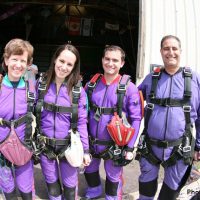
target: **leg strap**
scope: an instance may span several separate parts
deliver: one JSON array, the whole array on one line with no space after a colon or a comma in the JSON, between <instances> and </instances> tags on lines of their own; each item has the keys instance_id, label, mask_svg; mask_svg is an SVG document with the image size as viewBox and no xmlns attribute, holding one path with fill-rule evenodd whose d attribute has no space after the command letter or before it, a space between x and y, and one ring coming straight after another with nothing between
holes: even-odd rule
<instances>
[{"instance_id":1,"label":"leg strap","mask_svg":"<svg viewBox=\"0 0 200 200\"><path fill-rule=\"evenodd\" d=\"M147 182L139 182L139 193L142 195L150 197L154 197L156 193L157 189L157 185L158 185L157 181L157 177L155 180Z\"/></svg>"},{"instance_id":2,"label":"leg strap","mask_svg":"<svg viewBox=\"0 0 200 200\"><path fill-rule=\"evenodd\" d=\"M4 191L4 195L6 199L7 200L18 200L15 189L14 191L13 191L10 193L5 193Z\"/></svg>"},{"instance_id":3,"label":"leg strap","mask_svg":"<svg viewBox=\"0 0 200 200\"><path fill-rule=\"evenodd\" d=\"M112 182L107 178L106 177L105 190L106 195L113 196L117 196L117 193L119 182Z\"/></svg>"},{"instance_id":4,"label":"leg strap","mask_svg":"<svg viewBox=\"0 0 200 200\"><path fill-rule=\"evenodd\" d=\"M96 187L100 185L101 183L99 173L99 171L91 173L84 173L85 177L89 187Z\"/></svg>"},{"instance_id":5,"label":"leg strap","mask_svg":"<svg viewBox=\"0 0 200 200\"><path fill-rule=\"evenodd\" d=\"M176 200L179 194L179 190L172 190L168 185L163 182L163 183L159 196L159 198L157 199L162 200L170 200L168 199L172 200Z\"/></svg>"},{"instance_id":6,"label":"leg strap","mask_svg":"<svg viewBox=\"0 0 200 200\"><path fill-rule=\"evenodd\" d=\"M66 200L75 200L76 194L76 187L71 188L64 186L64 196Z\"/></svg>"},{"instance_id":7,"label":"leg strap","mask_svg":"<svg viewBox=\"0 0 200 200\"><path fill-rule=\"evenodd\" d=\"M25 193L21 191L20 192L21 196L23 200L32 200L32 193L33 192Z\"/></svg>"},{"instance_id":8,"label":"leg strap","mask_svg":"<svg viewBox=\"0 0 200 200\"><path fill-rule=\"evenodd\" d=\"M62 194L60 182L58 181L57 181L53 183L47 183L47 186L49 195L54 196L52 197L56 197Z\"/></svg>"}]
</instances>

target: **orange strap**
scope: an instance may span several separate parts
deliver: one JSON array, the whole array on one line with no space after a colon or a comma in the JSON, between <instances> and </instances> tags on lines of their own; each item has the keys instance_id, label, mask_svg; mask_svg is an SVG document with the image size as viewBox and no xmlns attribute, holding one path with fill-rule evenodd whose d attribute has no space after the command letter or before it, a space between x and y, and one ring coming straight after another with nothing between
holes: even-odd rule
<instances>
[{"instance_id":1,"label":"orange strap","mask_svg":"<svg viewBox=\"0 0 200 200\"><path fill-rule=\"evenodd\" d=\"M103 74L97 73L91 78L90 83L95 83L98 79L101 75L102 77L102 75Z\"/></svg>"},{"instance_id":2,"label":"orange strap","mask_svg":"<svg viewBox=\"0 0 200 200\"><path fill-rule=\"evenodd\" d=\"M143 96L142 91L139 91L139 94L141 102L141 107L142 119L144 116L144 100Z\"/></svg>"}]
</instances>

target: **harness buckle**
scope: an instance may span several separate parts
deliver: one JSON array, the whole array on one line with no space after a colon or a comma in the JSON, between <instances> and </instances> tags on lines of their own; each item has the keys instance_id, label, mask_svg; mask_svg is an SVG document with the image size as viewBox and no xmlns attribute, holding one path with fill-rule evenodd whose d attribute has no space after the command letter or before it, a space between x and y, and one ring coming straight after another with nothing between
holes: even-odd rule
<instances>
[{"instance_id":1,"label":"harness buckle","mask_svg":"<svg viewBox=\"0 0 200 200\"><path fill-rule=\"evenodd\" d=\"M152 103L148 103L147 106L147 108L153 110L154 108L154 104Z\"/></svg>"},{"instance_id":2,"label":"harness buckle","mask_svg":"<svg viewBox=\"0 0 200 200\"><path fill-rule=\"evenodd\" d=\"M190 78L192 75L191 70L187 68L185 68L183 69L185 76L189 76Z\"/></svg>"},{"instance_id":3,"label":"harness buckle","mask_svg":"<svg viewBox=\"0 0 200 200\"><path fill-rule=\"evenodd\" d=\"M92 83L90 82L88 85L89 88L94 88L96 86L96 82Z\"/></svg>"},{"instance_id":4,"label":"harness buckle","mask_svg":"<svg viewBox=\"0 0 200 200\"><path fill-rule=\"evenodd\" d=\"M184 105L183 107L183 111L186 112L191 112L191 106L188 106Z\"/></svg>"},{"instance_id":5,"label":"harness buckle","mask_svg":"<svg viewBox=\"0 0 200 200\"><path fill-rule=\"evenodd\" d=\"M159 71L160 72L155 72L152 74L153 78L156 78L160 76L161 72Z\"/></svg>"},{"instance_id":6,"label":"harness buckle","mask_svg":"<svg viewBox=\"0 0 200 200\"><path fill-rule=\"evenodd\" d=\"M121 91L126 91L126 87L128 87L124 84L118 84L118 89L116 90Z\"/></svg>"},{"instance_id":7,"label":"harness buckle","mask_svg":"<svg viewBox=\"0 0 200 200\"><path fill-rule=\"evenodd\" d=\"M191 146L184 146L182 149L183 152L186 153L191 151Z\"/></svg>"},{"instance_id":8,"label":"harness buckle","mask_svg":"<svg viewBox=\"0 0 200 200\"><path fill-rule=\"evenodd\" d=\"M167 148L169 143L167 143L169 142L164 140L162 141L162 140L157 143L157 147L166 148Z\"/></svg>"},{"instance_id":9,"label":"harness buckle","mask_svg":"<svg viewBox=\"0 0 200 200\"><path fill-rule=\"evenodd\" d=\"M45 84L41 84L43 83L39 84L38 89L38 90L42 91L46 90L47 85Z\"/></svg>"},{"instance_id":10,"label":"harness buckle","mask_svg":"<svg viewBox=\"0 0 200 200\"><path fill-rule=\"evenodd\" d=\"M99 121L100 118L102 113L102 108L101 107L97 107L95 112L94 119L97 121Z\"/></svg>"},{"instance_id":11,"label":"harness buckle","mask_svg":"<svg viewBox=\"0 0 200 200\"><path fill-rule=\"evenodd\" d=\"M73 87L72 93L79 94L81 93L81 87L76 87L76 89Z\"/></svg>"},{"instance_id":12,"label":"harness buckle","mask_svg":"<svg viewBox=\"0 0 200 200\"><path fill-rule=\"evenodd\" d=\"M120 155L121 153L121 149L115 149L113 152L114 155L117 156L115 155Z\"/></svg>"},{"instance_id":13,"label":"harness buckle","mask_svg":"<svg viewBox=\"0 0 200 200\"><path fill-rule=\"evenodd\" d=\"M32 92L28 91L27 93L28 99L33 100L35 99L35 94Z\"/></svg>"}]
</instances>

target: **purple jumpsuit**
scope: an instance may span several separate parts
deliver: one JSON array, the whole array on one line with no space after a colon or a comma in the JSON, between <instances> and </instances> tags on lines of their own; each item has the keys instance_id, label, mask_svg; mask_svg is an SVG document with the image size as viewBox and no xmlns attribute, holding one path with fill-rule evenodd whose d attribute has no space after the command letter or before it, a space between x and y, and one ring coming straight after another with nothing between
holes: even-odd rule
<instances>
[{"instance_id":1,"label":"purple jumpsuit","mask_svg":"<svg viewBox=\"0 0 200 200\"><path fill-rule=\"evenodd\" d=\"M44 176L47 183L52 183L56 182L59 178L59 172L58 167L60 168L61 178L62 182L66 187L71 188L77 187L78 181L78 175L77 168L73 167L68 163L66 159L59 160L59 167L57 161L58 160L49 160L46 156L42 155L41 158L41 165ZM60 112L55 113L44 109L41 114L41 126L43 134L44 135L50 138L63 139L67 137L69 133L68 132L70 129L71 113L58 113ZM89 148L88 140L87 123L86 95L85 91L82 88L80 98L78 104L78 126L77 128L80 135L83 146L85 152L88 152ZM52 103L60 106L71 107L71 100L68 94L67 89L65 84L62 84L57 95L56 92L56 83L51 83L49 88L47 92L44 97L44 102L48 103ZM61 196L55 197L49 195L50 200L61 200Z\"/></svg>"},{"instance_id":2,"label":"purple jumpsuit","mask_svg":"<svg viewBox=\"0 0 200 200\"><path fill-rule=\"evenodd\" d=\"M8 121L17 119L23 116L27 113L27 92L24 80L20 78L17 88L14 88L9 80L7 74L3 80L1 85L0 92L0 118ZM15 188L15 182L14 178L13 173L14 172L16 180L16 185L20 191L24 193L28 193L32 191L32 186L34 182L33 173L33 164L31 160L22 166L15 166L13 170L6 166L0 166L0 186L5 193L11 193ZM23 141L25 136L25 130L26 126L25 123L15 128L15 131L21 141ZM6 138L10 132L10 127L0 125L0 142Z\"/></svg>"},{"instance_id":3,"label":"purple jumpsuit","mask_svg":"<svg viewBox=\"0 0 200 200\"><path fill-rule=\"evenodd\" d=\"M185 129L185 116L182 107L168 107L160 106L154 103L154 108L150 117L148 125L147 132L149 137L158 140L165 140L170 141L178 139L184 135ZM158 81L156 92L156 98L162 98L182 99L184 91L184 78L182 68L173 75L169 75L164 69ZM152 190L156 189L157 179L160 166L152 164L143 157L140 161L141 174L139 179L141 190L146 191L145 195L140 193L140 200L153 199L154 194L153 194ZM190 100L191 110L190 115L191 123L196 125L196 147L200 148L200 91L200 77L196 74L192 72L191 87L192 95ZM176 164L165 168L164 176L163 187L164 188L168 188L168 192L172 192L177 190L180 185L182 179L186 172L188 165L185 165L183 159L181 159L176 162ZM173 147L164 148L160 148L152 144L152 149L155 156L162 161L164 161L168 159L172 152ZM143 96L147 103L149 102L149 95L151 90L152 80L152 73L147 76L138 88L143 92ZM148 187L150 191L149 195L147 195ZM165 189L162 190L166 192Z\"/></svg>"},{"instance_id":4,"label":"purple jumpsuit","mask_svg":"<svg viewBox=\"0 0 200 200\"><path fill-rule=\"evenodd\" d=\"M128 147L133 148L138 135L139 128L142 116L140 98L138 90L134 84L130 82L127 87L126 93L123 100L123 111L128 119L131 125L135 130L135 134L131 140L128 144ZM104 76L100 80L93 91L91 99L91 103L95 104L100 107L116 107L117 103L117 94L116 94L119 81L121 76L120 75L109 85L107 85ZM104 166L106 174L106 184L105 188L106 192L106 200L115 200L119 199L122 194L122 167L116 166L113 165L113 160L109 159L104 161ZM89 133L91 137L100 140L112 141L106 127L111 120L114 114L102 114L98 122L94 118L95 114L93 110L90 110L89 117ZM85 171L85 175L90 177L89 179L99 179L99 168L101 159L97 158L93 158L91 164L87 167ZM89 187L87 189L86 193L86 197L93 198L102 195L102 190L100 181L93 187L88 183ZM91 148L98 154L105 150L108 146L96 144Z\"/></svg>"}]
</instances>

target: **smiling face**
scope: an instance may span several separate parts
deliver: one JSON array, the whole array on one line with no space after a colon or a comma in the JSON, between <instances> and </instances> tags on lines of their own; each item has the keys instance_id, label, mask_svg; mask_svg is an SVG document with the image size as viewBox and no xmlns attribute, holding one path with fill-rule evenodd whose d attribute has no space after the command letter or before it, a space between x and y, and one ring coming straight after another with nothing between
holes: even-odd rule
<instances>
[{"instance_id":1,"label":"smiling face","mask_svg":"<svg viewBox=\"0 0 200 200\"><path fill-rule=\"evenodd\" d=\"M75 54L70 51L66 49L62 51L55 61L55 75L56 75L55 77L56 81L63 82L67 76L69 76L73 69L75 65L76 59L76 58Z\"/></svg>"},{"instance_id":2,"label":"smiling face","mask_svg":"<svg viewBox=\"0 0 200 200\"><path fill-rule=\"evenodd\" d=\"M161 50L160 49L161 54L164 64L165 69L168 70L178 70L180 66L180 61L181 49L179 41L178 41L174 38L167 38L167 39L163 41L162 45Z\"/></svg>"},{"instance_id":3,"label":"smiling face","mask_svg":"<svg viewBox=\"0 0 200 200\"><path fill-rule=\"evenodd\" d=\"M15 55L11 54L9 57L4 59L4 61L6 65L8 68L8 77L10 81L18 81L20 78L24 73L27 67L28 63L28 52L26 51L24 51L23 54L19 55Z\"/></svg>"},{"instance_id":4,"label":"smiling face","mask_svg":"<svg viewBox=\"0 0 200 200\"><path fill-rule=\"evenodd\" d=\"M124 65L124 61L122 61L122 56L120 51L118 50L109 51L111 50L107 51L106 50L104 57L102 59L102 63L104 71L104 75L106 76L110 76L115 77L119 74L120 68Z\"/></svg>"}]
</instances>

